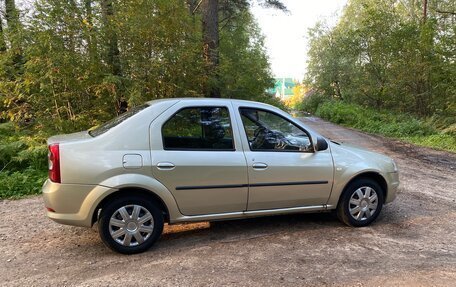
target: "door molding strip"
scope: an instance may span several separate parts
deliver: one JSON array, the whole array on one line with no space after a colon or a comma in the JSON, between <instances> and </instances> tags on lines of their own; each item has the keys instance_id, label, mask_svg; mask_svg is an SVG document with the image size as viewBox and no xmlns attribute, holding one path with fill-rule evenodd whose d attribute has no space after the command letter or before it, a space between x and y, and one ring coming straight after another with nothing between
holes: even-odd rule
<instances>
[{"instance_id":1,"label":"door molding strip","mask_svg":"<svg viewBox=\"0 0 456 287\"><path fill-rule=\"evenodd\" d=\"M219 185L215 185L195 186L179 186L174 189L178 190L185 190L208 189L220 189L233 188L256 187L281 186L305 185L307 185L328 184L330 182L326 181L321 180L317 181L312 181L290 182L280 182L264 183L242 184Z\"/></svg>"}]
</instances>

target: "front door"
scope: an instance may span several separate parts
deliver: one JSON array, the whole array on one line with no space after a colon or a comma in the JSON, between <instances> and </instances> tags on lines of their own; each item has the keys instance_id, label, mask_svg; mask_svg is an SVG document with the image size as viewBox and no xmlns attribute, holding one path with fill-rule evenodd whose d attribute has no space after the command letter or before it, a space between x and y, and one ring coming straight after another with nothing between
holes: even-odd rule
<instances>
[{"instance_id":1,"label":"front door","mask_svg":"<svg viewBox=\"0 0 456 287\"><path fill-rule=\"evenodd\" d=\"M177 106L163 115L159 120L154 121L151 127L151 140L156 146L152 148L152 167L154 177L167 187L170 192L174 195L181 213L185 215L194 215L233 212L241 212L246 210L248 193L246 160L238 136L233 134L233 128L230 113L231 105L224 106ZM161 137L161 143L153 137Z\"/></svg>"},{"instance_id":2,"label":"front door","mask_svg":"<svg viewBox=\"0 0 456 287\"><path fill-rule=\"evenodd\" d=\"M240 108L240 114L246 137L248 147L245 152L248 165L249 189L248 210L254 210L322 205L327 203L331 190L333 181L333 164L330 150L314 152L312 143L309 134L303 129L284 117L271 111L251 108Z\"/></svg>"}]
</instances>

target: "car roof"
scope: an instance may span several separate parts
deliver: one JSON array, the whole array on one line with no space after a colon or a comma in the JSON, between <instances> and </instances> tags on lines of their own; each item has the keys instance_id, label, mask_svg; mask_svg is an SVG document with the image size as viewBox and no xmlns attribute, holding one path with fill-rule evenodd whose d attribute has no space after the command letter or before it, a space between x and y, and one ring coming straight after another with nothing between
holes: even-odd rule
<instances>
[{"instance_id":1,"label":"car roof","mask_svg":"<svg viewBox=\"0 0 456 287\"><path fill-rule=\"evenodd\" d=\"M224 98L192 98L186 97L188 98L167 98L154 100L147 102L149 105L153 105L158 103L160 102L177 101L175 102L181 101L190 102L188 103L206 102L210 101L211 102L216 102L218 101L223 102L227 102L227 101L231 102L250 106L261 105L267 106L276 108L275 107L265 103L253 101L236 99Z\"/></svg>"}]
</instances>

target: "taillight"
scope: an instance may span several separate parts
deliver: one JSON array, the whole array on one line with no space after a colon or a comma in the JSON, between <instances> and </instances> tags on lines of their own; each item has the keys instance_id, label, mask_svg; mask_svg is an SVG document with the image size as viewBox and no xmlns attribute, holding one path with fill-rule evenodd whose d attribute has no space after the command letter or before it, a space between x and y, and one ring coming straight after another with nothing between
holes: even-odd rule
<instances>
[{"instance_id":1,"label":"taillight","mask_svg":"<svg viewBox=\"0 0 456 287\"><path fill-rule=\"evenodd\" d=\"M49 146L49 152L48 156L49 162L49 179L54 182L59 183L61 183L60 166L59 144L52 144L50 145Z\"/></svg>"}]
</instances>

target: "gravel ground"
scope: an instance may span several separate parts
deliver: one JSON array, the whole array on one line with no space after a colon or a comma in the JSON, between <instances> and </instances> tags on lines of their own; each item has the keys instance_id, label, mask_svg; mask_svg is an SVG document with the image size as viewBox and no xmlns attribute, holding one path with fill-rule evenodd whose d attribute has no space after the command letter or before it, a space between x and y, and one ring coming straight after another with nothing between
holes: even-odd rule
<instances>
[{"instance_id":1,"label":"gravel ground","mask_svg":"<svg viewBox=\"0 0 456 287\"><path fill-rule=\"evenodd\" d=\"M130 256L115 254L103 246L95 228L88 229L59 225L46 218L41 197L37 196L15 201L0 201L0 286L253 286L428 286L456 286L456 155L432 150L362 133L328 123L316 118L304 118L304 122L331 139L358 145L387 154L396 160L400 168L401 186L396 202L386 205L376 223L366 228L352 228L342 225L331 214L303 214L232 221L166 226L164 234L156 245L146 253Z\"/></svg>"}]
</instances>

